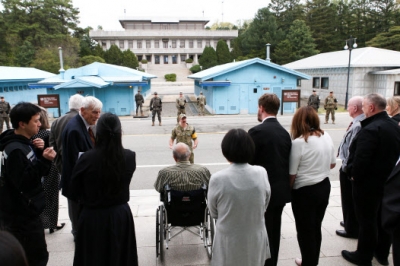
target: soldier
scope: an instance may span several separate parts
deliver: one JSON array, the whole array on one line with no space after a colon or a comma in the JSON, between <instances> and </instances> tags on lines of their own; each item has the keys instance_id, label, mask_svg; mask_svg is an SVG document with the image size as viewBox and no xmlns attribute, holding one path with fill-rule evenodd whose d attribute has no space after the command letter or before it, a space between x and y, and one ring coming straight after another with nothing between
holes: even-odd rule
<instances>
[{"instance_id":1,"label":"soldier","mask_svg":"<svg viewBox=\"0 0 400 266\"><path fill-rule=\"evenodd\" d=\"M194 127L189 125L186 121L186 115L184 114L180 114L179 117L179 123L172 131L171 137L169 141L169 146L171 150L173 147L174 141L176 138L176 143L180 143L180 142L184 143L189 146L191 153L189 160L192 165L194 162L194 156L193 149L197 148L198 144L198 141L196 132ZM192 141L193 139L193 143L192 145Z\"/></svg>"},{"instance_id":2,"label":"soldier","mask_svg":"<svg viewBox=\"0 0 400 266\"><path fill-rule=\"evenodd\" d=\"M138 91L136 95L135 94L136 110L136 116L138 116L138 111L140 107L141 116L143 116L142 106L144 102L143 94L142 96L139 90Z\"/></svg>"},{"instance_id":3,"label":"soldier","mask_svg":"<svg viewBox=\"0 0 400 266\"><path fill-rule=\"evenodd\" d=\"M5 101L4 96L0 96L0 134L3 130L3 125L5 121L7 129L10 129L9 118L10 107L9 103Z\"/></svg>"},{"instance_id":4,"label":"soldier","mask_svg":"<svg viewBox=\"0 0 400 266\"><path fill-rule=\"evenodd\" d=\"M186 114L185 108L186 106L186 100L183 96L183 94L181 91L180 94L178 98L176 100L177 116L177 121L179 124L179 118L180 114Z\"/></svg>"},{"instance_id":5,"label":"soldier","mask_svg":"<svg viewBox=\"0 0 400 266\"><path fill-rule=\"evenodd\" d=\"M197 103L200 109L199 115L203 115L204 117L204 107L206 104L206 98L203 94L203 92L200 92L200 94L198 98L197 99Z\"/></svg>"},{"instance_id":6,"label":"soldier","mask_svg":"<svg viewBox=\"0 0 400 266\"><path fill-rule=\"evenodd\" d=\"M319 96L316 94L316 90L313 90L312 96L311 94L308 100L308 106L309 106L313 107L318 113L318 110L320 102Z\"/></svg>"},{"instance_id":7,"label":"soldier","mask_svg":"<svg viewBox=\"0 0 400 266\"><path fill-rule=\"evenodd\" d=\"M154 126L155 118L156 113L157 113L159 124L160 127L161 125L161 118L162 106L162 102L160 98L158 96L157 92L154 92L154 97L151 99L150 104L150 111L152 111L152 126Z\"/></svg>"},{"instance_id":8,"label":"soldier","mask_svg":"<svg viewBox=\"0 0 400 266\"><path fill-rule=\"evenodd\" d=\"M326 113L325 120L325 124L328 124L329 116L330 112L331 114L332 124L335 124L335 110L337 110L337 100L335 96L333 95L333 91L330 91L330 94L326 97L325 102L324 109L325 107Z\"/></svg>"}]
</instances>

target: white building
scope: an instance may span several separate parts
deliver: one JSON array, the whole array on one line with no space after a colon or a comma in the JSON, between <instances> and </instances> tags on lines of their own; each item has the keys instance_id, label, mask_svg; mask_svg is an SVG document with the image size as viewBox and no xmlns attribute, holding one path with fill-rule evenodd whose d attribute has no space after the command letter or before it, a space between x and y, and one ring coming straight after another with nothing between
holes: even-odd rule
<instances>
[{"instance_id":1,"label":"white building","mask_svg":"<svg viewBox=\"0 0 400 266\"><path fill-rule=\"evenodd\" d=\"M191 58L196 65L198 60L206 46L212 46L215 50L218 41L222 39L226 41L227 45L231 50L231 40L238 36L238 30L206 30L205 25L210 21L203 18L199 19L168 19L164 18L160 19L139 18L125 18L119 20L124 30L118 31L112 31L94 30L90 31L90 37L99 43L105 50L109 49L111 45L115 44L122 50L130 50L137 55L139 61L145 59L149 62L155 64L176 64L183 63L186 59Z\"/></svg>"},{"instance_id":2,"label":"white building","mask_svg":"<svg viewBox=\"0 0 400 266\"><path fill-rule=\"evenodd\" d=\"M370 93L378 93L386 97L391 97L395 95L400 95L400 52L396 51L371 47L352 49L351 56L349 78L348 99L354 96L364 96ZM302 80L298 82L297 89L302 89L302 96L308 97L314 88L323 100L329 93L329 91L333 91L340 104L344 104L347 85L347 80L349 60L349 50L343 50L341 51L331 52L319 54L284 65L284 67L298 71L313 77L309 80Z\"/></svg>"}]
</instances>

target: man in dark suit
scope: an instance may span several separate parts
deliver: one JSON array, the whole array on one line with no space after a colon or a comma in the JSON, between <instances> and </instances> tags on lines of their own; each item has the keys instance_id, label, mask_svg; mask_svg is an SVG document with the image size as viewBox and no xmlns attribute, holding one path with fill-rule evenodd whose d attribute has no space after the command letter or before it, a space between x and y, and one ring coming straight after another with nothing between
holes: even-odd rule
<instances>
[{"instance_id":1,"label":"man in dark suit","mask_svg":"<svg viewBox=\"0 0 400 266\"><path fill-rule=\"evenodd\" d=\"M385 230L391 234L392 238L393 264L396 266L400 265L400 164L398 160L397 164L388 178L385 184L384 189L384 194L382 204L382 225Z\"/></svg>"},{"instance_id":2,"label":"man in dark suit","mask_svg":"<svg viewBox=\"0 0 400 266\"><path fill-rule=\"evenodd\" d=\"M258 120L261 124L250 129L249 134L252 138L255 144L255 155L253 159L250 163L253 165L258 165L264 167L267 171L271 189L271 198L265 214L265 220L270 246L271 258L266 261L265 266L277 266L281 233L281 216L285 204L291 201L291 191L289 181L289 159L292 142L289 133L280 124L276 118L280 105L280 99L274 94L264 94L259 98L258 105Z\"/></svg>"},{"instance_id":3,"label":"man in dark suit","mask_svg":"<svg viewBox=\"0 0 400 266\"><path fill-rule=\"evenodd\" d=\"M57 155L54 161L55 164L59 173L62 173L62 133L69 120L76 116L79 112L82 105L83 96L79 94L74 94L76 95L71 96L69 100L69 112L59 118L52 123L51 128L51 132L49 140L49 143L57 153Z\"/></svg>"},{"instance_id":4,"label":"man in dark suit","mask_svg":"<svg viewBox=\"0 0 400 266\"><path fill-rule=\"evenodd\" d=\"M100 115L102 107L102 103L96 97L88 96L82 100L82 106L80 109L80 113L71 119L66 126L62 134L62 148L63 146L61 185L63 195L68 198L68 204L69 214L72 226L72 234L76 236L76 228L81 208L76 199L75 192L70 190L70 184L72 172L81 152L85 152L93 148L95 144L95 140L92 127L95 125Z\"/></svg>"},{"instance_id":5,"label":"man in dark suit","mask_svg":"<svg viewBox=\"0 0 400 266\"><path fill-rule=\"evenodd\" d=\"M384 188L384 185L399 157L400 145L400 128L395 121L388 116L385 110L386 106L386 100L380 94L370 94L364 97L362 108L366 117L361 123L362 128L356 136L351 145L349 151L349 158L347 164L347 173L353 182L353 197L356 216L359 224L359 230L357 250L353 252L343 250L342 255L347 261L359 265L372 265L371 261L374 256L381 265L388 265L388 256L391 243L390 237L382 228L380 221L380 211Z\"/></svg>"}]
</instances>

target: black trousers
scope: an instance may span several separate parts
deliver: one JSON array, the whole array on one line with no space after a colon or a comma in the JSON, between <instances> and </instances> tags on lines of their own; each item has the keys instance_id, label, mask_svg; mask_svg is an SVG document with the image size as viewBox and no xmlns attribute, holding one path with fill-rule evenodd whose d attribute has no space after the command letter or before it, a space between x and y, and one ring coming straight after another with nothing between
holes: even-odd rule
<instances>
[{"instance_id":1,"label":"black trousers","mask_svg":"<svg viewBox=\"0 0 400 266\"><path fill-rule=\"evenodd\" d=\"M46 266L48 261L49 255L45 238L43 226L39 216L22 220L21 219L8 217L7 219L2 221L5 230L9 232L15 236L18 240L24 249L28 262L30 266Z\"/></svg>"},{"instance_id":2,"label":"black trousers","mask_svg":"<svg viewBox=\"0 0 400 266\"><path fill-rule=\"evenodd\" d=\"M393 259L393 265L396 266L400 266L400 225L398 225L396 230L395 230L392 235L392 239L393 247L392 246L393 255L392 253Z\"/></svg>"},{"instance_id":3,"label":"black trousers","mask_svg":"<svg viewBox=\"0 0 400 266\"><path fill-rule=\"evenodd\" d=\"M82 205L77 202L73 200L68 199L68 211L71 223L72 228L71 232L74 236L74 238L76 237L77 233L77 227L79 219L80 214L82 210Z\"/></svg>"},{"instance_id":4,"label":"black trousers","mask_svg":"<svg viewBox=\"0 0 400 266\"><path fill-rule=\"evenodd\" d=\"M355 206L355 210L359 225L359 235L357 248L357 252L360 259L368 261L372 260L374 253L375 252L378 257L383 259L388 257L391 243L391 239L389 234L383 230L381 223L381 209L382 195L376 187L370 184L370 182L367 184L354 181L353 184L353 195Z\"/></svg>"},{"instance_id":5,"label":"black trousers","mask_svg":"<svg viewBox=\"0 0 400 266\"><path fill-rule=\"evenodd\" d=\"M271 258L267 259L264 266L276 266L278 261L280 243L281 233L281 218L283 210L285 203L284 205L268 206L265 215L265 223L269 241L269 245L271 256Z\"/></svg>"},{"instance_id":6,"label":"black trousers","mask_svg":"<svg viewBox=\"0 0 400 266\"><path fill-rule=\"evenodd\" d=\"M354 204L352 190L352 181L349 180L347 174L340 169L339 171L340 179L341 199L343 218L344 226L345 230L348 234L357 236L359 231L358 224L354 208Z\"/></svg>"},{"instance_id":7,"label":"black trousers","mask_svg":"<svg viewBox=\"0 0 400 266\"><path fill-rule=\"evenodd\" d=\"M302 266L314 266L318 265L321 244L322 240L321 227L325 212L329 202L329 198L331 187L329 179L327 177L322 181L314 185L302 187L298 189L294 189L292 192L292 208L295 220L297 233L297 237L302 257Z\"/></svg>"}]
</instances>

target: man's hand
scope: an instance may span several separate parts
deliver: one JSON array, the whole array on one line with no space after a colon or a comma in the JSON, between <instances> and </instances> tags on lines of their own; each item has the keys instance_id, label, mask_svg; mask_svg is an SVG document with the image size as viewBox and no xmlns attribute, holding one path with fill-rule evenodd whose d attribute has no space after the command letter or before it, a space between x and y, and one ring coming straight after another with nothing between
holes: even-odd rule
<instances>
[{"instance_id":1,"label":"man's hand","mask_svg":"<svg viewBox=\"0 0 400 266\"><path fill-rule=\"evenodd\" d=\"M39 149L43 149L44 148L44 144L45 144L43 140L44 139L37 138L32 141L32 142L35 147Z\"/></svg>"},{"instance_id":2,"label":"man's hand","mask_svg":"<svg viewBox=\"0 0 400 266\"><path fill-rule=\"evenodd\" d=\"M51 161L55 158L57 153L54 151L53 147L49 147L47 148L43 151L43 155L42 156L46 159Z\"/></svg>"}]
</instances>

